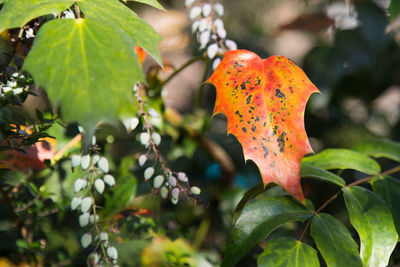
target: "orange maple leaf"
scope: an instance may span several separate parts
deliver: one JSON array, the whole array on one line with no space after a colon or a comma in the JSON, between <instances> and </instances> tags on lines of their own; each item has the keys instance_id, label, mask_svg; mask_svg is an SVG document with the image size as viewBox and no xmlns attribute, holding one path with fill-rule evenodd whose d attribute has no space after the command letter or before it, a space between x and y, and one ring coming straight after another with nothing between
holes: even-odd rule
<instances>
[{"instance_id":1,"label":"orange maple leaf","mask_svg":"<svg viewBox=\"0 0 400 267\"><path fill-rule=\"evenodd\" d=\"M303 71L290 60L281 56L272 56L264 60L257 55L247 50L236 50L227 52L224 58L207 82L211 83L217 88L217 96L213 116L219 113L225 114L228 120L227 133L235 136L242 145L244 153L245 160L254 160L260 171L264 185L273 182L281 186L298 200L304 203L304 198L300 182L300 164L304 155L313 152L308 140L304 125L304 113L306 104L311 94L319 91L307 77Z\"/></svg>"}]
</instances>

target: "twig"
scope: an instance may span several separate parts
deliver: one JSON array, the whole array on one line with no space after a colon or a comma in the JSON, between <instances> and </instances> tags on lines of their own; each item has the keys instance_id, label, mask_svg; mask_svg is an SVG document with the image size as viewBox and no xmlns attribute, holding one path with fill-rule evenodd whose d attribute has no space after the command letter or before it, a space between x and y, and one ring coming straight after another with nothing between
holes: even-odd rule
<instances>
[{"instance_id":1,"label":"twig","mask_svg":"<svg viewBox=\"0 0 400 267\"><path fill-rule=\"evenodd\" d=\"M82 135L80 134L78 134L66 145L58 152L54 155L53 159L56 160L60 159L68 149L72 148L74 146L79 142L81 141Z\"/></svg>"},{"instance_id":2,"label":"twig","mask_svg":"<svg viewBox=\"0 0 400 267\"><path fill-rule=\"evenodd\" d=\"M177 69L167 78L160 84L160 87L164 86L166 84L173 78L183 70L187 67L196 62L205 58L203 55L199 55L201 56L198 56L189 60L180 67Z\"/></svg>"}]
</instances>

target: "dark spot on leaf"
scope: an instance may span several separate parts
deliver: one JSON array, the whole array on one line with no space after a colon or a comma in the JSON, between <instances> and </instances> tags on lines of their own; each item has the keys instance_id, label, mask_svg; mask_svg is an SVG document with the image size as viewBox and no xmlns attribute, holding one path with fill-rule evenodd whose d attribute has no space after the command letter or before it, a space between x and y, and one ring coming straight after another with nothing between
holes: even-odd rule
<instances>
[{"instance_id":1,"label":"dark spot on leaf","mask_svg":"<svg viewBox=\"0 0 400 267\"><path fill-rule=\"evenodd\" d=\"M251 129L254 133L256 130L256 126L253 124L251 128Z\"/></svg>"},{"instance_id":2,"label":"dark spot on leaf","mask_svg":"<svg viewBox=\"0 0 400 267\"><path fill-rule=\"evenodd\" d=\"M252 97L252 95L249 95L246 99L246 104L249 105L251 101Z\"/></svg>"},{"instance_id":3,"label":"dark spot on leaf","mask_svg":"<svg viewBox=\"0 0 400 267\"><path fill-rule=\"evenodd\" d=\"M286 98L285 94L284 94L279 90L281 89L276 89L275 92L275 96L282 99L283 97L283 99Z\"/></svg>"},{"instance_id":4,"label":"dark spot on leaf","mask_svg":"<svg viewBox=\"0 0 400 267\"><path fill-rule=\"evenodd\" d=\"M264 155L263 155L265 159L268 155L269 153L269 152L267 147L263 144L262 143L263 152L264 150Z\"/></svg>"},{"instance_id":5,"label":"dark spot on leaf","mask_svg":"<svg viewBox=\"0 0 400 267\"><path fill-rule=\"evenodd\" d=\"M277 141L279 149L280 147L280 152L283 153L285 149L286 140L285 142L285 140L286 134L287 133L283 132L278 136Z\"/></svg>"},{"instance_id":6,"label":"dark spot on leaf","mask_svg":"<svg viewBox=\"0 0 400 267\"><path fill-rule=\"evenodd\" d=\"M244 127L242 127L242 131L245 133L247 133L247 129Z\"/></svg>"}]
</instances>

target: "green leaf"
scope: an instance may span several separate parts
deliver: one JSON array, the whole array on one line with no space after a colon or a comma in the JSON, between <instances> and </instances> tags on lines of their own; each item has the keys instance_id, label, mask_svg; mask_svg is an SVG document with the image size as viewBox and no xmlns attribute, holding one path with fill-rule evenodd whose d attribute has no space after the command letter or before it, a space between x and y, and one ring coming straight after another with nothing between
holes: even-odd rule
<instances>
[{"instance_id":1,"label":"green leaf","mask_svg":"<svg viewBox=\"0 0 400 267\"><path fill-rule=\"evenodd\" d=\"M317 179L326 182L332 183L340 186L344 186L346 184L344 180L340 177L328 171L318 168L306 163L302 163L301 166L301 170L300 175L303 179L303 177L308 177Z\"/></svg>"},{"instance_id":2,"label":"green leaf","mask_svg":"<svg viewBox=\"0 0 400 267\"><path fill-rule=\"evenodd\" d=\"M394 160L395 161L400 162L400 143L387 140L377 139L373 140L371 140L357 145L354 149L357 151L366 155L378 158L378 157L382 157Z\"/></svg>"},{"instance_id":3,"label":"green leaf","mask_svg":"<svg viewBox=\"0 0 400 267\"><path fill-rule=\"evenodd\" d=\"M78 5L84 14L89 18L103 19L105 23L110 24L112 23L126 33L132 40L132 42L146 50L161 66L162 64L162 60L158 48L158 42L162 39L149 24L140 18L130 9L125 5L117 0L80 0Z\"/></svg>"},{"instance_id":4,"label":"green leaf","mask_svg":"<svg viewBox=\"0 0 400 267\"><path fill-rule=\"evenodd\" d=\"M258 267L288 267L286 266L295 267L316 267L320 266L316 250L310 246L306 244L289 237L280 237L269 240L266 244L266 248L263 253L259 255L257 262L258 262Z\"/></svg>"},{"instance_id":5,"label":"green leaf","mask_svg":"<svg viewBox=\"0 0 400 267\"><path fill-rule=\"evenodd\" d=\"M396 0L392 0L390 5L388 9L388 10L390 14L390 19L393 20L400 14L400 1Z\"/></svg>"},{"instance_id":6,"label":"green leaf","mask_svg":"<svg viewBox=\"0 0 400 267\"><path fill-rule=\"evenodd\" d=\"M323 169L353 169L371 175L380 173L381 169L378 163L372 159L360 153L351 150L343 149L327 149L315 155L303 158L302 163L306 163L312 166Z\"/></svg>"},{"instance_id":7,"label":"green leaf","mask_svg":"<svg viewBox=\"0 0 400 267\"><path fill-rule=\"evenodd\" d=\"M258 199L251 202L246 205L233 228L223 261L222 266L233 266L259 242L266 238L274 229L288 222L299 221L303 221L311 217L314 211L308 209L294 201L291 197L284 196L273 197L269 196L264 198Z\"/></svg>"},{"instance_id":8,"label":"green leaf","mask_svg":"<svg viewBox=\"0 0 400 267\"><path fill-rule=\"evenodd\" d=\"M23 69L31 73L36 84L45 88L53 104L61 103L62 114L65 121L78 121L88 132L92 132L98 121L105 120L113 122L117 118L121 106L129 103L129 96L135 83L144 79L136 55L128 37L119 29L106 24L102 20L88 19L62 19L48 22L42 26L38 33L32 49L26 58Z\"/></svg>"},{"instance_id":9,"label":"green leaf","mask_svg":"<svg viewBox=\"0 0 400 267\"><path fill-rule=\"evenodd\" d=\"M122 0L125 2L129 1L133 1L143 3L154 7L161 10L165 10L159 3L157 0Z\"/></svg>"},{"instance_id":10,"label":"green leaf","mask_svg":"<svg viewBox=\"0 0 400 267\"><path fill-rule=\"evenodd\" d=\"M383 267L388 265L390 256L397 242L398 236L395 228L390 210L382 199L371 191L361 187L355 186L343 188L344 196L351 223L359 234L361 246L360 252L361 258L363 262L363 266L378 267L382 266Z\"/></svg>"},{"instance_id":11,"label":"green leaf","mask_svg":"<svg viewBox=\"0 0 400 267\"><path fill-rule=\"evenodd\" d=\"M75 1L69 0L5 0L2 8L0 14L0 32L12 28L19 28L23 26L31 20L38 17L54 13L59 13L64 10L70 7Z\"/></svg>"},{"instance_id":12,"label":"green leaf","mask_svg":"<svg viewBox=\"0 0 400 267\"><path fill-rule=\"evenodd\" d=\"M393 219L397 230L397 233L400 234L400 181L396 179L389 176L380 176L372 179L371 184L374 192L380 196L388 205L391 210Z\"/></svg>"},{"instance_id":13,"label":"green leaf","mask_svg":"<svg viewBox=\"0 0 400 267\"><path fill-rule=\"evenodd\" d=\"M338 267L345 266L350 267L354 266L361 267L362 263L359 256L357 244L355 242L352 238L350 233L342 223L334 217L325 213L317 214L312 220L311 227L311 235L316 243L317 247L325 260L328 267L336 266Z\"/></svg>"},{"instance_id":14,"label":"green leaf","mask_svg":"<svg viewBox=\"0 0 400 267\"><path fill-rule=\"evenodd\" d=\"M108 196L106 199L106 204L103 211L102 215L105 217L113 216L114 215L122 210L135 198L137 186L137 179L130 170L134 164L134 160L129 157L124 157L118 169L118 174L115 188L112 191L112 196Z\"/></svg>"}]
</instances>

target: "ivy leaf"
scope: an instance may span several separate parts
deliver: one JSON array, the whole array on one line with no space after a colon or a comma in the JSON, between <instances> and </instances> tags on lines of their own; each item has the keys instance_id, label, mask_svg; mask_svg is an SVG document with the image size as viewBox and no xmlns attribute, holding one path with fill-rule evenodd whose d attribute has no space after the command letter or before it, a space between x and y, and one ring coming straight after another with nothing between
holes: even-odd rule
<instances>
[{"instance_id":1,"label":"ivy leaf","mask_svg":"<svg viewBox=\"0 0 400 267\"><path fill-rule=\"evenodd\" d=\"M300 174L302 178L305 177L309 177L323 181L338 185L339 186L343 186L346 184L344 180L339 176L336 175L331 172L318 168L306 163L302 163L301 168L301 170Z\"/></svg>"},{"instance_id":2,"label":"ivy leaf","mask_svg":"<svg viewBox=\"0 0 400 267\"><path fill-rule=\"evenodd\" d=\"M312 219L311 228L311 235L316 243L317 247L325 260L328 267L335 266L339 267L343 266L352 267L361 267L362 263L358 251L357 245L344 225L334 217L326 213L322 213L317 215Z\"/></svg>"},{"instance_id":3,"label":"ivy leaf","mask_svg":"<svg viewBox=\"0 0 400 267\"><path fill-rule=\"evenodd\" d=\"M400 143L392 141L379 139L374 139L376 140L371 140L358 144L354 149L357 151L369 156L375 157L377 158L382 157L390 159L395 161L400 162Z\"/></svg>"},{"instance_id":4,"label":"ivy leaf","mask_svg":"<svg viewBox=\"0 0 400 267\"><path fill-rule=\"evenodd\" d=\"M253 247L259 242L266 238L274 229L288 222L299 221L303 221L311 217L313 213L313 211L298 204L288 196L281 196L275 197L267 196L246 204L232 231L231 235L224 257L222 266L233 266Z\"/></svg>"},{"instance_id":5,"label":"ivy leaf","mask_svg":"<svg viewBox=\"0 0 400 267\"><path fill-rule=\"evenodd\" d=\"M309 80L302 70L287 58L279 56L273 56L263 60L254 53L244 50L228 51L224 58L208 81L217 88L217 96L213 115L220 113L225 114L228 120L227 133L235 135L243 147L245 160L253 160L257 165L261 173L264 185L273 182L278 184L300 201L305 201L300 183L300 161L305 154L312 152L304 127L304 114L306 103L310 95L318 90Z\"/></svg>"},{"instance_id":6,"label":"ivy leaf","mask_svg":"<svg viewBox=\"0 0 400 267\"><path fill-rule=\"evenodd\" d=\"M156 31L146 22L140 18L130 9L128 7L117 0L80 0L77 4L84 14L89 18L103 19L106 24L114 24L114 26L119 28L127 34L131 38L132 42L144 49L162 66L162 61L157 44L162 39Z\"/></svg>"},{"instance_id":7,"label":"ivy leaf","mask_svg":"<svg viewBox=\"0 0 400 267\"><path fill-rule=\"evenodd\" d=\"M327 149L315 155L303 158L302 163L305 163L321 169L353 169L370 175L379 174L381 170L380 166L377 162L361 153L355 151L344 149Z\"/></svg>"},{"instance_id":8,"label":"ivy leaf","mask_svg":"<svg viewBox=\"0 0 400 267\"><path fill-rule=\"evenodd\" d=\"M391 210L393 219L397 230L398 235L400 232L400 197L399 199L400 191L400 184L399 180L389 176L379 176L373 178L370 183L371 183L374 192L378 195L387 203Z\"/></svg>"},{"instance_id":9,"label":"ivy leaf","mask_svg":"<svg viewBox=\"0 0 400 267\"><path fill-rule=\"evenodd\" d=\"M383 267L388 265L390 256L397 243L398 237L393 221L391 212L386 203L378 196L369 190L356 186L352 186L347 188L342 188L344 195L346 205L349 215L351 223L359 234L361 246L360 251L360 255L363 262L363 266L376 267Z\"/></svg>"},{"instance_id":10,"label":"ivy leaf","mask_svg":"<svg viewBox=\"0 0 400 267\"><path fill-rule=\"evenodd\" d=\"M316 250L310 246L306 244L289 237L280 237L269 240L266 245L266 248L263 253L259 255L257 262L259 267L268 267L272 266L277 267L284 267L288 266L295 267L318 267L320 266Z\"/></svg>"},{"instance_id":11,"label":"ivy leaf","mask_svg":"<svg viewBox=\"0 0 400 267\"><path fill-rule=\"evenodd\" d=\"M134 44L130 43L130 39L120 30L107 24L103 20L87 19L71 19L53 20L43 25L38 33L33 46L24 63L23 69L31 73L36 84L45 88L52 102L61 104L63 118L67 121L77 121L85 128L88 133L93 133L96 123L102 120L112 121L117 118L120 108L129 102L129 98L126 97L131 91L136 82L144 79L134 49Z\"/></svg>"},{"instance_id":12,"label":"ivy leaf","mask_svg":"<svg viewBox=\"0 0 400 267\"><path fill-rule=\"evenodd\" d=\"M154 7L161 10L165 11L165 10L157 0L123 0L124 2L133 1L143 3Z\"/></svg>"},{"instance_id":13,"label":"ivy leaf","mask_svg":"<svg viewBox=\"0 0 400 267\"><path fill-rule=\"evenodd\" d=\"M23 26L31 20L38 17L49 14L55 13L59 13L64 10L70 7L75 1L69 0L5 0L2 8L0 14L0 32L12 28L19 28Z\"/></svg>"}]
</instances>

